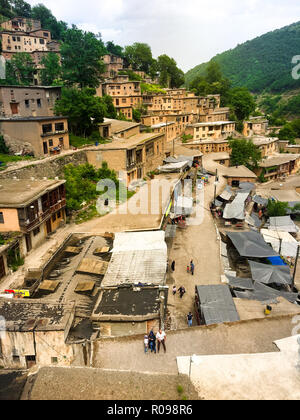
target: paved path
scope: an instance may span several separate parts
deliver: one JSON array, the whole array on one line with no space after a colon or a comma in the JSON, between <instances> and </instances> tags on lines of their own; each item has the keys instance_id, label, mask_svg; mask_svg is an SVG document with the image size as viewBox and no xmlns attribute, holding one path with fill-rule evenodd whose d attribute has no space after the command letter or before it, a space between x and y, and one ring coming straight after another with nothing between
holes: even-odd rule
<instances>
[{"instance_id":1,"label":"paved path","mask_svg":"<svg viewBox=\"0 0 300 420\"><path fill-rule=\"evenodd\" d=\"M229 354L242 354L272 352L277 351L274 341L291 336L293 327L291 316L276 318L272 318L261 320L254 320L232 324L223 324L218 326L204 327L197 327L167 333L167 353L153 354L143 354L143 336L112 339L105 339L97 341L94 348L94 359L93 367L100 368L117 369L144 372L152 372L177 373L176 357L179 356Z\"/></svg>"}]
</instances>

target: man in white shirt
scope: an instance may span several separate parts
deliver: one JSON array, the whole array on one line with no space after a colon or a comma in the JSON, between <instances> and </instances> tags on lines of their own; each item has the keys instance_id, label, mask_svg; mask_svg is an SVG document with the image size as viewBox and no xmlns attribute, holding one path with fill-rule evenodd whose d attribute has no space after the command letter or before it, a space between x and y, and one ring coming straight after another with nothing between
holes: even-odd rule
<instances>
[{"instance_id":1,"label":"man in white shirt","mask_svg":"<svg viewBox=\"0 0 300 420\"><path fill-rule=\"evenodd\" d=\"M166 347L165 343L166 339L166 335L164 331L161 330L163 329L160 329L156 336L156 337L158 344L158 354L160 350L160 346L162 343L164 350L165 354L166 352Z\"/></svg>"}]
</instances>

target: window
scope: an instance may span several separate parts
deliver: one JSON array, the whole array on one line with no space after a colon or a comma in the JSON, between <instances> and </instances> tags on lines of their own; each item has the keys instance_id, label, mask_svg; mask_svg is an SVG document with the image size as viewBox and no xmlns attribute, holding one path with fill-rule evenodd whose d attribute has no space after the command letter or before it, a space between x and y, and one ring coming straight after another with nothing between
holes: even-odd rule
<instances>
[{"instance_id":1,"label":"window","mask_svg":"<svg viewBox=\"0 0 300 420\"><path fill-rule=\"evenodd\" d=\"M37 99L37 105L40 109L41 107L41 99Z\"/></svg>"},{"instance_id":2,"label":"window","mask_svg":"<svg viewBox=\"0 0 300 420\"><path fill-rule=\"evenodd\" d=\"M39 227L33 230L33 235L36 236L40 233L40 228Z\"/></svg>"},{"instance_id":3,"label":"window","mask_svg":"<svg viewBox=\"0 0 300 420\"><path fill-rule=\"evenodd\" d=\"M56 357L51 357L51 364L57 364L58 362L58 358Z\"/></svg>"},{"instance_id":4,"label":"window","mask_svg":"<svg viewBox=\"0 0 300 420\"><path fill-rule=\"evenodd\" d=\"M45 32L42 34L46 37L48 37L48 33L46 32Z\"/></svg>"},{"instance_id":5,"label":"window","mask_svg":"<svg viewBox=\"0 0 300 420\"><path fill-rule=\"evenodd\" d=\"M42 126L42 130L43 134L46 134L52 132L52 124L43 124Z\"/></svg>"},{"instance_id":6,"label":"window","mask_svg":"<svg viewBox=\"0 0 300 420\"><path fill-rule=\"evenodd\" d=\"M0 223L3 224L4 224L4 217L3 212L0 212Z\"/></svg>"},{"instance_id":7,"label":"window","mask_svg":"<svg viewBox=\"0 0 300 420\"><path fill-rule=\"evenodd\" d=\"M55 222L56 220L56 214L53 214L52 218L52 222Z\"/></svg>"},{"instance_id":8,"label":"window","mask_svg":"<svg viewBox=\"0 0 300 420\"><path fill-rule=\"evenodd\" d=\"M40 44L43 44L41 45L45 44L45 43L44 39L40 39Z\"/></svg>"},{"instance_id":9,"label":"window","mask_svg":"<svg viewBox=\"0 0 300 420\"><path fill-rule=\"evenodd\" d=\"M53 141L51 138L49 141L49 146L52 147L53 145Z\"/></svg>"},{"instance_id":10,"label":"window","mask_svg":"<svg viewBox=\"0 0 300 420\"><path fill-rule=\"evenodd\" d=\"M57 218L60 219L61 217L61 211L58 211L57 214Z\"/></svg>"},{"instance_id":11,"label":"window","mask_svg":"<svg viewBox=\"0 0 300 420\"><path fill-rule=\"evenodd\" d=\"M55 123L55 131L64 131L64 123Z\"/></svg>"},{"instance_id":12,"label":"window","mask_svg":"<svg viewBox=\"0 0 300 420\"><path fill-rule=\"evenodd\" d=\"M30 105L29 100L25 100L25 107L28 108L29 108Z\"/></svg>"}]
</instances>

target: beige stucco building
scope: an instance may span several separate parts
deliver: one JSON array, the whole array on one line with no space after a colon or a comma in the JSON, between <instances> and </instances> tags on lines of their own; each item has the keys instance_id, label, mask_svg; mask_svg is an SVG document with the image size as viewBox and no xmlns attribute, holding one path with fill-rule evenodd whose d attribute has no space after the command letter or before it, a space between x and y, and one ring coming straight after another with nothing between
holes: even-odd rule
<instances>
[{"instance_id":1,"label":"beige stucco building","mask_svg":"<svg viewBox=\"0 0 300 420\"><path fill-rule=\"evenodd\" d=\"M165 141L165 134L140 133L127 138L115 138L112 143L100 145L95 151L87 151L88 162L97 167L101 167L102 162L107 162L109 168L119 172L125 172L127 175L127 182L129 183L134 180L144 178L148 172L154 170L161 164L164 157Z\"/></svg>"},{"instance_id":2,"label":"beige stucco building","mask_svg":"<svg viewBox=\"0 0 300 420\"><path fill-rule=\"evenodd\" d=\"M6 143L10 148L16 152L25 151L33 154L37 157L42 157L49 156L53 154L58 154L63 150L69 150L69 139L68 122L66 117L31 117L23 118L0 118L0 132L4 137Z\"/></svg>"},{"instance_id":3,"label":"beige stucco building","mask_svg":"<svg viewBox=\"0 0 300 420\"><path fill-rule=\"evenodd\" d=\"M15 116L26 117L37 117L54 116L54 110L55 102L61 98L61 87L28 86L18 86L10 85L4 86L3 84L0 88L0 117L7 117Z\"/></svg>"},{"instance_id":4,"label":"beige stucco building","mask_svg":"<svg viewBox=\"0 0 300 420\"><path fill-rule=\"evenodd\" d=\"M208 139L226 139L234 134L235 130L235 121L219 121L217 122L207 122L192 124L187 126L185 130L185 134L193 136L193 140Z\"/></svg>"}]
</instances>

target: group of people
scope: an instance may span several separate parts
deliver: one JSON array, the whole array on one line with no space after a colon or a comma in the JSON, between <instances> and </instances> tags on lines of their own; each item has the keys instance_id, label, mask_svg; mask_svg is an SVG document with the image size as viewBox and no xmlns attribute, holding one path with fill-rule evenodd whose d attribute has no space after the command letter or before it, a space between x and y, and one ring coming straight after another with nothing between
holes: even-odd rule
<instances>
[{"instance_id":1,"label":"group of people","mask_svg":"<svg viewBox=\"0 0 300 420\"><path fill-rule=\"evenodd\" d=\"M189 265L187 267L187 272L193 275L194 275L195 267L193 260L191 260ZM171 271L174 272L175 270L176 261L175 263L174 259L171 264Z\"/></svg>"},{"instance_id":2,"label":"group of people","mask_svg":"<svg viewBox=\"0 0 300 420\"><path fill-rule=\"evenodd\" d=\"M166 333L161 329L157 332L156 336L153 331L152 329L149 334L150 335L145 335L144 338L144 352L147 354L148 350L155 353L159 353L161 345L162 345L164 349L164 353L166 353Z\"/></svg>"},{"instance_id":3,"label":"group of people","mask_svg":"<svg viewBox=\"0 0 300 420\"><path fill-rule=\"evenodd\" d=\"M179 295L180 293L180 298L182 298L186 292L186 291L184 287L185 286L180 286L178 289ZM177 289L176 285L174 285L172 290L173 294L173 296L175 296L177 292Z\"/></svg>"}]
</instances>

